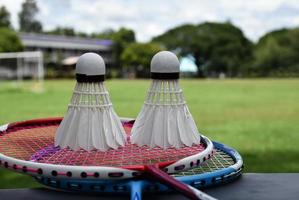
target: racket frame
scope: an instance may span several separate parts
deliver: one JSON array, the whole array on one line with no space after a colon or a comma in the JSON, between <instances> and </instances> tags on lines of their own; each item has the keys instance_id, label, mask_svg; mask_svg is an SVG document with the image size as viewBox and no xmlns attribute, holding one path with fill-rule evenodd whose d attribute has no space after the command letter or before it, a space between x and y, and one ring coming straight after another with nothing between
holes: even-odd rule
<instances>
[{"instance_id":1,"label":"racket frame","mask_svg":"<svg viewBox=\"0 0 299 200\"><path fill-rule=\"evenodd\" d=\"M48 178L40 176L33 177L40 183L44 185L49 188L57 190L72 192L99 193L131 193L131 199L135 199L136 196L141 197L142 191L147 192L169 192L174 190L158 182L145 179L134 178L125 180L92 180L74 179L70 179ZM239 153L235 150L227 146L217 142L213 142L215 148L229 155L234 160L234 164L224 168L209 172L198 174L182 176L177 177L173 174L176 179L182 182L191 186L199 189L221 185L234 181L242 175L243 167L243 160Z\"/></svg>"},{"instance_id":2,"label":"racket frame","mask_svg":"<svg viewBox=\"0 0 299 200\"><path fill-rule=\"evenodd\" d=\"M17 172L24 173L28 174L32 176L39 176L41 175L45 177L52 178L83 179L85 180L90 179L98 180L99 179L124 179L133 178L140 175L140 171L142 174L143 166L136 170L129 166L129 169L117 167L97 166L80 166L62 165L41 163L30 161L23 160L7 156L1 153L0 154L0 165ZM213 151L213 143L206 137L202 135L201 137L206 146L206 149L199 153L182 159L176 162L169 164L164 163L164 166L159 166L168 173L176 173L196 166L196 164L199 164L210 158ZM30 120L8 124L0 126L0 134L12 130L17 130L26 127L30 128L32 126L39 124L51 125L55 125L61 122L62 118L48 118L44 119L38 119ZM126 118L122 118L122 121L128 122L133 120Z\"/></svg>"}]
</instances>

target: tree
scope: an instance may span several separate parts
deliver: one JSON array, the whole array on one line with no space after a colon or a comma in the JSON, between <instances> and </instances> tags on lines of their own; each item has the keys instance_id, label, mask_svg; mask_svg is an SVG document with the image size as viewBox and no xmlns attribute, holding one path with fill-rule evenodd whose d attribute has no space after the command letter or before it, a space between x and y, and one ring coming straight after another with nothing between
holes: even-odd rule
<instances>
[{"instance_id":1,"label":"tree","mask_svg":"<svg viewBox=\"0 0 299 200\"><path fill-rule=\"evenodd\" d=\"M56 27L56 28L50 31L44 32L47 34L58 35L71 36L75 36L77 35L73 28L69 27Z\"/></svg>"},{"instance_id":2,"label":"tree","mask_svg":"<svg viewBox=\"0 0 299 200\"><path fill-rule=\"evenodd\" d=\"M299 76L299 40L298 42L299 34L299 28L294 29L284 29L273 31L269 33L262 37L256 45L254 49L254 61L253 68L254 72L260 76L277 76L288 75L286 76L294 75Z\"/></svg>"},{"instance_id":3,"label":"tree","mask_svg":"<svg viewBox=\"0 0 299 200\"><path fill-rule=\"evenodd\" d=\"M126 68L135 72L137 77L147 78L149 77L150 67L150 63L153 56L158 52L162 50L162 49L158 44L152 43L132 43L124 50L121 56L121 61Z\"/></svg>"},{"instance_id":4,"label":"tree","mask_svg":"<svg viewBox=\"0 0 299 200\"><path fill-rule=\"evenodd\" d=\"M153 39L154 42L158 42L162 44L168 49L176 51L183 56L190 55L194 57L198 70L198 76L201 77L205 75L208 76L221 73L222 72L226 73L230 76L234 76L239 75L242 71L241 66L251 58L252 54L252 44L243 34L241 30L229 23L205 23L197 25L188 24L180 26L170 30L163 34Z\"/></svg>"},{"instance_id":5,"label":"tree","mask_svg":"<svg viewBox=\"0 0 299 200\"><path fill-rule=\"evenodd\" d=\"M16 33L12 30L2 27L4 28L0 28L0 52L14 52L21 51L23 50L23 46L21 42Z\"/></svg>"},{"instance_id":6,"label":"tree","mask_svg":"<svg viewBox=\"0 0 299 200\"><path fill-rule=\"evenodd\" d=\"M4 7L6 6L1 6L0 9L0 27L4 27L11 28L10 18L10 14L6 8Z\"/></svg>"},{"instance_id":7,"label":"tree","mask_svg":"<svg viewBox=\"0 0 299 200\"><path fill-rule=\"evenodd\" d=\"M104 32L97 34L92 34L92 37L94 37L102 39L109 39L113 41L113 55L115 62L115 67L120 69L122 68L121 57L121 56L123 52L126 48L129 45L135 42L136 41L135 36L135 34L133 30L125 28L121 28L117 31L115 31L111 29L105 30Z\"/></svg>"},{"instance_id":8,"label":"tree","mask_svg":"<svg viewBox=\"0 0 299 200\"><path fill-rule=\"evenodd\" d=\"M87 38L91 37L86 33L84 32L77 32L76 35L80 37Z\"/></svg>"},{"instance_id":9,"label":"tree","mask_svg":"<svg viewBox=\"0 0 299 200\"><path fill-rule=\"evenodd\" d=\"M135 39L135 35L134 31L129 29L123 28L120 29L112 35L112 39L114 42L114 46L113 48L116 65L116 67L121 68L122 68L121 57L121 55L127 46L136 41Z\"/></svg>"},{"instance_id":10,"label":"tree","mask_svg":"<svg viewBox=\"0 0 299 200\"><path fill-rule=\"evenodd\" d=\"M92 33L91 36L92 38L107 39L112 40L112 38L116 31L115 31L112 29L107 29L99 33Z\"/></svg>"},{"instance_id":11,"label":"tree","mask_svg":"<svg viewBox=\"0 0 299 200\"><path fill-rule=\"evenodd\" d=\"M38 32L36 33L42 32L42 24L38 21L35 18L39 10L35 0L26 0L22 5L22 9L19 14L18 13L19 19L20 31L29 32Z\"/></svg>"}]
</instances>

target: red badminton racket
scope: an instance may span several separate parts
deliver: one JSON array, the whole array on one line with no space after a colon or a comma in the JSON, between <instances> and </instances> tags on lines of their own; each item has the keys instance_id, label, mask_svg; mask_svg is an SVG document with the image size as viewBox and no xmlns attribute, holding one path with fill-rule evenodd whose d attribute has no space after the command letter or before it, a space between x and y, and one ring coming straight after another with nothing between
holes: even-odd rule
<instances>
[{"instance_id":1,"label":"red badminton racket","mask_svg":"<svg viewBox=\"0 0 299 200\"><path fill-rule=\"evenodd\" d=\"M62 149L54 146L54 138L55 132L62 118L53 118L51 119L40 119L21 122L5 125L0 128L0 162L5 167L23 173L27 173L33 175L42 175L46 177L66 178L75 179L123 179L137 177L143 174L148 175L153 178L176 189L190 198L194 199L203 198L202 194L197 194L188 186L179 182L167 174L175 173L180 171L184 171L197 166L211 157L213 150L213 143L207 138L202 135L201 144L177 149L173 148L163 149L157 147L152 149L146 146L140 147L130 143L129 136L127 146L102 152L97 150L87 151L83 150L73 151L67 148ZM123 125L129 131L133 123L127 122Z\"/></svg>"}]
</instances>

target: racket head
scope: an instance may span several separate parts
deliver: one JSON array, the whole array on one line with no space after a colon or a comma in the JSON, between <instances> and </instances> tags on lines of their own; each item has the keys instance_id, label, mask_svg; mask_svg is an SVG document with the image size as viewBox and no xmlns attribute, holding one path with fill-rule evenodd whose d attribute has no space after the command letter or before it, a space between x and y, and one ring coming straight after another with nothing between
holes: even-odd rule
<instances>
[{"instance_id":1,"label":"racket head","mask_svg":"<svg viewBox=\"0 0 299 200\"><path fill-rule=\"evenodd\" d=\"M240 154L236 150L218 142L213 142L215 152L212 158L199 166L190 170L173 174L171 175L180 181L199 189L221 185L234 181L241 176L243 169L243 160ZM41 176L36 176L35 179L40 183L50 188L58 190L75 192L98 193L131 193L131 196L141 196L141 192L167 192L172 191L169 187L154 181L145 180L136 178L123 180L93 180L69 179L45 178Z\"/></svg>"},{"instance_id":2,"label":"racket head","mask_svg":"<svg viewBox=\"0 0 299 200\"><path fill-rule=\"evenodd\" d=\"M80 150L78 151L73 151L67 148L62 149L54 146L54 136L62 118L50 118L46 119L39 119L20 122L5 125L0 128L0 165L6 168L22 173L29 174L33 176L54 177L72 179L122 179L140 176L140 172L144 171L144 165L149 164L155 164L168 173L173 173L192 168L210 158L213 151L213 143L207 138L202 135L202 144L189 147L184 147L179 149L169 148L165 150L160 148L151 149L145 146L141 147L131 144L129 140L127 145L116 150L110 150L103 152L95 150L91 151ZM134 120L122 119L123 124L129 136Z\"/></svg>"}]
</instances>

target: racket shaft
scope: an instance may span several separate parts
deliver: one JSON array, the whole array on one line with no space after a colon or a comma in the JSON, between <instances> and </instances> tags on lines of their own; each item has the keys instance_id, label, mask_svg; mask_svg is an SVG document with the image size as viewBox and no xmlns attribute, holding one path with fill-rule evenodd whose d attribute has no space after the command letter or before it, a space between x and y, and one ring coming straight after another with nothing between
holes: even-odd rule
<instances>
[{"instance_id":1,"label":"racket shaft","mask_svg":"<svg viewBox=\"0 0 299 200\"><path fill-rule=\"evenodd\" d=\"M142 198L142 181L130 181L129 185L130 183L131 193L131 200L141 200Z\"/></svg>"},{"instance_id":2,"label":"racket shaft","mask_svg":"<svg viewBox=\"0 0 299 200\"><path fill-rule=\"evenodd\" d=\"M214 200L216 199L192 187L177 180L173 177L162 171L155 166L153 165L147 165L145 169L147 174L151 177L168 186L179 192L185 196L191 199L196 200Z\"/></svg>"},{"instance_id":3,"label":"racket shaft","mask_svg":"<svg viewBox=\"0 0 299 200\"><path fill-rule=\"evenodd\" d=\"M217 199L197 189L189 185L188 186L195 194L199 199L204 200L217 200ZM184 184L183 182L182 184Z\"/></svg>"}]
</instances>

